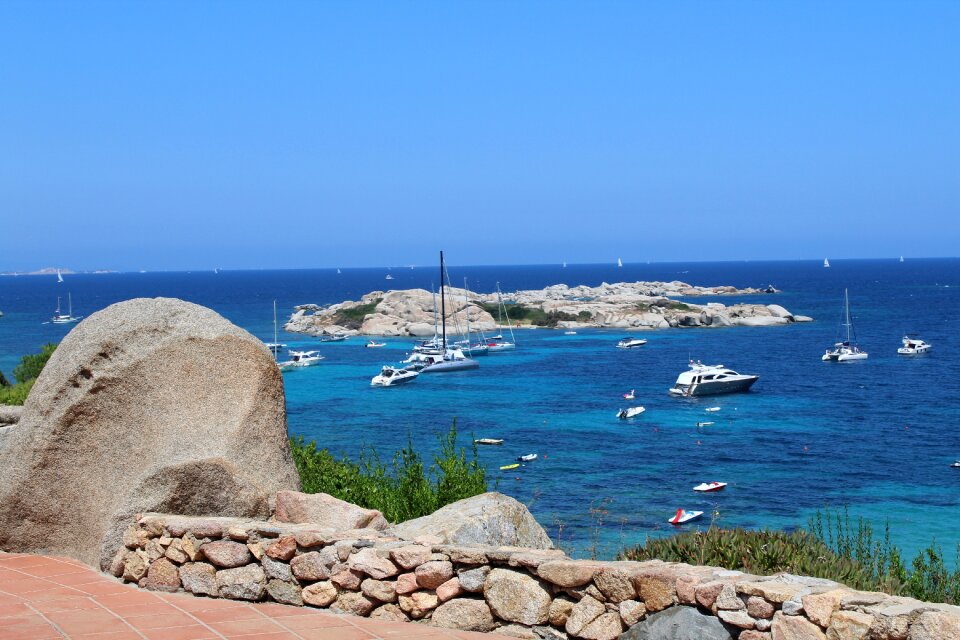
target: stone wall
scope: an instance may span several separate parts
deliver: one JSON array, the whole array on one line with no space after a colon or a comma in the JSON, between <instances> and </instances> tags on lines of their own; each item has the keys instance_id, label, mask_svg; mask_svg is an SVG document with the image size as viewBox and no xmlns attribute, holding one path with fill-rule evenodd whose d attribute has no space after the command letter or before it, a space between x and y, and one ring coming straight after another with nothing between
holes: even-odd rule
<instances>
[{"instance_id":1,"label":"stone wall","mask_svg":"<svg viewBox=\"0 0 960 640\"><path fill-rule=\"evenodd\" d=\"M476 545L450 545L428 535L405 541L388 531L365 529L339 531L310 524L291 524L230 518L203 518L144 513L128 529L110 569L115 576L150 590L191 592L195 595L328 608L337 612L475 631L492 631L520 638L574 638L608 640L624 634L629 638L738 638L742 640L919 640L960 638L960 608L876 593L859 592L830 581L786 574L764 577L713 568L661 562L607 562L572 560L559 551ZM701 633L664 635L663 629L690 625L690 615L714 625Z\"/></svg>"}]
</instances>

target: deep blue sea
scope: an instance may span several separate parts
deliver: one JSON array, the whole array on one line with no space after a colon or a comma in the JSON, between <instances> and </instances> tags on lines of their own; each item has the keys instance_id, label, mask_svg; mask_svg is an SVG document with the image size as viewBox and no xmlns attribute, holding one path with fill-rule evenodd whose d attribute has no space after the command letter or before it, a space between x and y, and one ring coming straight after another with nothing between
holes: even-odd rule
<instances>
[{"instance_id":1,"label":"deep blue sea","mask_svg":"<svg viewBox=\"0 0 960 640\"><path fill-rule=\"evenodd\" d=\"M362 338L320 346L308 337L286 334L280 337L293 348L319 348L327 358L320 366L285 374L290 432L354 457L364 442L387 454L411 441L429 452L454 418L465 436L505 438L503 447L480 447L479 456L502 491L524 501L552 536L584 556L598 531L601 554L611 556L620 546L674 530L666 521L678 507L716 513L722 526L794 528L803 525L818 507L848 505L851 515L867 517L880 529L889 520L892 539L910 554L936 538L951 558L960 538L960 470L948 467L960 454L960 259L836 260L825 270L820 262L749 262L544 266L449 267L452 283L468 277L472 289L491 292L497 280L505 292L565 282L570 285L642 280L680 280L698 285L777 286L782 294L716 300L728 304L739 300L778 304L817 321L780 327L646 331L647 346L626 351L613 348L623 330L581 330L574 337L548 329L518 331L516 353L485 356L478 371L421 377L407 388L371 389L368 382L382 363L401 360L413 341L389 338L386 349L366 349ZM63 337L70 327L46 324L58 297L72 292L75 315L88 315L114 302L136 297L174 296L208 306L266 341L272 338L272 302L277 299L282 321L298 303L335 303L377 289L428 288L439 281L436 267L363 269L193 272L68 275L60 285L54 276L0 276L0 368L9 376L20 355ZM691 400L670 397L666 392L691 357L762 376L750 393ZM821 363L820 356L837 335L845 286L861 345L871 354L867 361L841 364ZM905 332L916 334L935 346L929 355L909 358L895 353ZM630 388L648 411L639 418L623 422L614 417ZM690 490L701 481L730 482L726 492L701 496ZM512 472L498 471L518 455L536 452L539 460ZM708 420L716 424L698 429L695 423Z\"/></svg>"}]
</instances>

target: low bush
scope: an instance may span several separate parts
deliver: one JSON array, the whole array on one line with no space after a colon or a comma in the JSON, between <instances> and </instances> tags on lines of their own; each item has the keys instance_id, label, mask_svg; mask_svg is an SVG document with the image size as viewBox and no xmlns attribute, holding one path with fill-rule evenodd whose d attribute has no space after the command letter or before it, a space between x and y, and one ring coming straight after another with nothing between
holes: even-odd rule
<instances>
[{"instance_id":1,"label":"low bush","mask_svg":"<svg viewBox=\"0 0 960 640\"><path fill-rule=\"evenodd\" d=\"M370 314L375 313L376 307L382 300L382 298L377 298L372 302L339 309L334 313L333 320L335 324L342 326L348 329L359 329L361 326L365 317Z\"/></svg>"},{"instance_id":2,"label":"low bush","mask_svg":"<svg viewBox=\"0 0 960 640\"><path fill-rule=\"evenodd\" d=\"M318 449L315 440L306 444L303 437L291 438L291 447L304 492L309 493L323 492L360 506L380 510L390 522L400 522L429 514L450 503L486 492L488 488L485 468L478 462L475 444L469 457L465 448L459 446L455 421L448 433L439 435L440 451L434 458L433 464L428 467L411 442L403 449L395 453L389 463L384 463L373 447L362 447L357 463L344 456L338 459L325 449Z\"/></svg>"},{"instance_id":3,"label":"low bush","mask_svg":"<svg viewBox=\"0 0 960 640\"><path fill-rule=\"evenodd\" d=\"M5 377L2 381L8 384L0 385L0 404L11 405L23 405L35 381L56 349L56 344L48 343L42 347L39 354L28 354L22 357L20 362L14 369L13 373L16 384L10 385Z\"/></svg>"},{"instance_id":4,"label":"low bush","mask_svg":"<svg viewBox=\"0 0 960 640\"><path fill-rule=\"evenodd\" d=\"M587 311L576 315L560 311L546 312L540 308L527 306L519 304L505 304L510 323L518 323L544 327L556 327L560 321L584 321L582 315L586 313L586 321L592 316ZM498 314L498 304L480 303L479 306L485 311L496 318ZM507 318L501 318L505 324Z\"/></svg>"},{"instance_id":5,"label":"low bush","mask_svg":"<svg viewBox=\"0 0 960 640\"><path fill-rule=\"evenodd\" d=\"M853 524L848 513L827 509L810 519L806 530L782 531L709 528L664 538L648 539L644 544L621 552L619 558L631 560L655 559L716 566L763 575L784 571L796 574L833 580L855 589L903 595L926 601L960 604L960 546L958 550L957 569L950 571L946 567L942 550L935 540L914 558L909 569L904 564L900 550L890 542L888 525L882 538L875 536L870 523L860 518Z\"/></svg>"}]
</instances>

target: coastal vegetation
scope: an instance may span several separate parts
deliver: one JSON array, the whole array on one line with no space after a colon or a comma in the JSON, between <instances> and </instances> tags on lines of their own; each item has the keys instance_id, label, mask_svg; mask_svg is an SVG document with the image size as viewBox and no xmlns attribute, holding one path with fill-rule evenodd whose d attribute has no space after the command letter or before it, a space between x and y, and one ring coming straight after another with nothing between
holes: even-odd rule
<instances>
[{"instance_id":1,"label":"coastal vegetation","mask_svg":"<svg viewBox=\"0 0 960 640\"><path fill-rule=\"evenodd\" d=\"M455 420L448 433L438 435L440 449L429 465L424 462L424 456L414 448L412 441L404 448L394 453L389 462L384 462L372 446L362 446L356 463L344 455L338 459L326 449L318 449L316 441L305 442L303 435L290 440L292 453L301 479L302 490L307 493L322 492L363 507L377 509L391 522L397 523L429 514L450 503L487 492L488 484L485 468L479 463L475 444L469 454L464 447L458 447L458 434Z\"/></svg>"},{"instance_id":2,"label":"coastal vegetation","mask_svg":"<svg viewBox=\"0 0 960 640\"><path fill-rule=\"evenodd\" d=\"M56 348L56 344L48 343L42 347L39 353L26 355L21 358L21 362L15 367L13 373L15 384L10 384L8 380L0 374L0 404L13 405L23 405L37 378Z\"/></svg>"},{"instance_id":3,"label":"coastal vegetation","mask_svg":"<svg viewBox=\"0 0 960 640\"><path fill-rule=\"evenodd\" d=\"M573 321L586 322L590 320L592 316L589 311L582 311L576 314L559 311L545 311L540 308L514 303L507 303L505 305L507 315L512 322L544 327L556 327L560 321ZM498 305L493 303L478 303L478 306L492 316L497 317L498 313Z\"/></svg>"},{"instance_id":4,"label":"coastal vegetation","mask_svg":"<svg viewBox=\"0 0 960 640\"><path fill-rule=\"evenodd\" d=\"M371 302L350 307L345 307L337 310L334 315L334 322L339 325L349 329L355 330L360 328L365 317L370 314L375 313L377 305L382 301L382 298L378 298Z\"/></svg>"},{"instance_id":5,"label":"coastal vegetation","mask_svg":"<svg viewBox=\"0 0 960 640\"><path fill-rule=\"evenodd\" d=\"M842 512L828 509L811 518L806 529L788 532L765 530L723 529L712 525L705 531L698 530L664 538L648 538L644 544L623 551L618 558L630 560L661 560L722 567L762 575L783 572L833 580L857 589L907 596L933 602L960 603L960 549L958 549L958 568L950 572L946 567L942 549L934 541L916 556L908 568L899 549L890 542L888 524L882 537L875 535L870 523L860 518L853 524L846 510Z\"/></svg>"}]
</instances>

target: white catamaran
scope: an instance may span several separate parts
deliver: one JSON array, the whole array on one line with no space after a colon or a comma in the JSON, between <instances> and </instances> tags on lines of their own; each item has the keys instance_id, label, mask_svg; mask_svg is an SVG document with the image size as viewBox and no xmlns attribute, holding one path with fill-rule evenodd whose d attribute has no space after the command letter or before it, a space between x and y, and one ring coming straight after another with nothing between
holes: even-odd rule
<instances>
[{"instance_id":1,"label":"white catamaran","mask_svg":"<svg viewBox=\"0 0 960 640\"><path fill-rule=\"evenodd\" d=\"M845 288L844 297L844 313L841 325L846 331L846 339L835 343L833 348L827 349L822 357L822 361L847 362L845 361L864 360L868 358L868 353L860 349L856 341L856 336L850 314L848 292Z\"/></svg>"},{"instance_id":2,"label":"white catamaran","mask_svg":"<svg viewBox=\"0 0 960 640\"><path fill-rule=\"evenodd\" d=\"M441 297L441 325L442 329L441 338L441 355L418 354L425 355L431 360L420 371L420 373L443 373L469 370L479 368L479 363L465 356L462 350L453 346L448 347L446 328L445 294L446 278L444 256L441 250L440 255Z\"/></svg>"}]
</instances>

